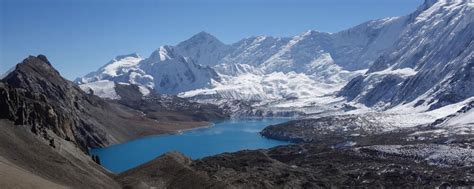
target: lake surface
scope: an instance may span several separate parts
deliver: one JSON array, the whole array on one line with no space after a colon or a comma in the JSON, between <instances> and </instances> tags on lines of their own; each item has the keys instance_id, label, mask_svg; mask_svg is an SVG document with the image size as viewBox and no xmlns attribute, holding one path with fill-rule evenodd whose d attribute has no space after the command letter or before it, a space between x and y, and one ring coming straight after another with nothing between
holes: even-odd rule
<instances>
[{"instance_id":1,"label":"lake surface","mask_svg":"<svg viewBox=\"0 0 474 189\"><path fill-rule=\"evenodd\" d=\"M232 120L217 123L212 127L196 129L187 131L174 135L168 135L154 136L142 138L125 143L103 148L90 150L91 154L98 155L103 166L114 172L119 173L154 159L164 153L171 151L178 151L194 159L200 158L226 152L233 152L246 149L258 149L274 147L274 146L288 144L288 142L274 140L263 137L258 133L267 126L288 121L288 119L278 119L273 119Z\"/></svg>"}]
</instances>

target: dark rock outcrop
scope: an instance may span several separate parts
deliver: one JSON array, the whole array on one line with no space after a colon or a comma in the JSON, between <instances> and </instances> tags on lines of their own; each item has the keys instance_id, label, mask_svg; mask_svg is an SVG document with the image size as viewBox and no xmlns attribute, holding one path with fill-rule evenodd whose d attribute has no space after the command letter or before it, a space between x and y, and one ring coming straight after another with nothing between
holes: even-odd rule
<instances>
[{"instance_id":1,"label":"dark rock outcrop","mask_svg":"<svg viewBox=\"0 0 474 189\"><path fill-rule=\"evenodd\" d=\"M60 75L51 65L45 56L41 55L37 57L30 56L21 63L17 65L15 70L3 79L0 88L1 119L8 119L13 121L18 125L30 125L32 133L39 134L43 134L47 139L46 129L52 130L54 133L63 138L68 138L76 142L81 148L85 150L89 147L95 147L108 145L111 142L107 140L104 132L93 125L97 124L91 120L91 116L87 114L88 106L98 106L105 105L101 101L86 95L77 87L72 83L63 79Z\"/></svg>"},{"instance_id":2,"label":"dark rock outcrop","mask_svg":"<svg viewBox=\"0 0 474 189\"><path fill-rule=\"evenodd\" d=\"M104 101L98 97L84 93L81 89L71 82L62 78L58 71L53 68L51 64L44 55L39 55L38 57L30 56L16 66L16 69L0 81L0 119L7 119L12 121L17 125L22 125L30 127L31 132L44 138L49 141L52 137L48 131L52 131L56 135L66 140L72 141L86 153L89 148L102 147L112 144L125 141L142 136L153 134L158 134L166 132L166 131L156 126L156 122L151 119L141 117L140 113L130 108L111 102ZM133 123L134 127L130 127Z\"/></svg>"}]
</instances>

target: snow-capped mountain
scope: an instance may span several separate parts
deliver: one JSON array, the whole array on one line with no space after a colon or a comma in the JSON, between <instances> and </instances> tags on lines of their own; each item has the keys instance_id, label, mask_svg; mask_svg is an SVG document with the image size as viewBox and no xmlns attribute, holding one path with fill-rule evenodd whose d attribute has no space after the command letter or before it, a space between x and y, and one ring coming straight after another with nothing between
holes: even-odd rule
<instances>
[{"instance_id":1,"label":"snow-capped mountain","mask_svg":"<svg viewBox=\"0 0 474 189\"><path fill-rule=\"evenodd\" d=\"M147 59L134 56L119 57L100 69L78 80L78 84L102 80L130 83L153 89L159 93L174 94L184 97L199 100L222 102L222 99L252 101L259 106L272 103L273 107L289 107L288 102L298 101L299 107L306 102L320 102L319 98L324 98L338 94L354 105L360 103L369 107L393 107L399 104L411 103L411 107L422 105L428 109L433 109L463 100L474 95L472 76L473 72L473 0L428 0L413 13L406 16L387 18L370 21L337 33L324 33L310 30L294 37L282 37L260 36L246 38L232 44L224 44L215 37L205 32L201 32L174 46L162 46ZM279 105L272 102L284 103Z\"/></svg>"},{"instance_id":2,"label":"snow-capped mountain","mask_svg":"<svg viewBox=\"0 0 474 189\"><path fill-rule=\"evenodd\" d=\"M105 98L118 99L119 97L114 94L115 82L134 84L139 86L144 95L148 94L147 89L153 89L159 93L166 94L176 94L182 92L205 87L211 84L214 80L219 81L220 79L216 72L209 67L196 64L190 59L177 54L171 46L162 46L151 54L149 58L144 59L140 56L136 54L118 56L102 67L98 71L90 73L83 77L75 80L80 86L83 89L87 92L91 90L97 95Z\"/></svg>"},{"instance_id":3,"label":"snow-capped mountain","mask_svg":"<svg viewBox=\"0 0 474 189\"><path fill-rule=\"evenodd\" d=\"M308 31L293 37L276 37L264 36L250 37L231 44L224 44L215 37L205 32L201 32L174 46L163 46L146 59L133 55L118 57L96 72L91 73L75 81L82 84L101 80L106 80L136 84L152 88L159 93L174 94L182 93L182 97L219 98L230 98L240 100L253 100L299 98L306 98L330 94L338 90L351 79L360 74L362 70L366 69L383 53L392 47L399 28L405 23L403 18L390 18L367 22L353 28L333 34L314 31Z\"/></svg>"},{"instance_id":4,"label":"snow-capped mountain","mask_svg":"<svg viewBox=\"0 0 474 189\"><path fill-rule=\"evenodd\" d=\"M123 55L118 56L96 71L88 74L81 78L76 79L75 82L81 85L92 83L99 81L105 81L100 83L91 84L90 87L94 88L94 86L104 86L107 81L113 81L118 82L135 84L148 87L153 87L153 77L147 74L140 68L138 64L144 59L138 54L134 53L135 54ZM109 84L105 86L111 86L110 82Z\"/></svg>"},{"instance_id":5,"label":"snow-capped mountain","mask_svg":"<svg viewBox=\"0 0 474 189\"><path fill-rule=\"evenodd\" d=\"M363 103L368 106L385 106L392 107L399 104L411 103L415 106L423 105L430 109L434 109L463 100L474 95L474 41L474 2L470 0L442 0L438 1L427 1L415 12L400 19L406 20L406 24L400 31L400 35L394 45L392 50L379 57L366 74L355 78L339 93L350 100L354 100Z\"/></svg>"}]
</instances>

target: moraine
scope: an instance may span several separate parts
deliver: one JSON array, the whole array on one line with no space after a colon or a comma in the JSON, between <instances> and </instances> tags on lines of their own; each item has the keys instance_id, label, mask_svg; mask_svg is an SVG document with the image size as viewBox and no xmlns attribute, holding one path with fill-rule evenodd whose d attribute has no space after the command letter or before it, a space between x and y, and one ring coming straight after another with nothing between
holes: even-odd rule
<instances>
[{"instance_id":1,"label":"moraine","mask_svg":"<svg viewBox=\"0 0 474 189\"><path fill-rule=\"evenodd\" d=\"M98 155L102 165L111 171L117 173L125 171L151 160L162 154L172 151L179 151L194 159L200 158L226 152L233 152L248 149L256 149L269 148L280 145L289 144L286 142L274 140L262 137L259 133L264 127L288 121L288 119L278 118L260 119L232 120L215 123L212 127L203 128L185 131L175 135L166 135L145 137L125 143L111 146L105 148L93 149L90 151L92 155Z\"/></svg>"}]
</instances>

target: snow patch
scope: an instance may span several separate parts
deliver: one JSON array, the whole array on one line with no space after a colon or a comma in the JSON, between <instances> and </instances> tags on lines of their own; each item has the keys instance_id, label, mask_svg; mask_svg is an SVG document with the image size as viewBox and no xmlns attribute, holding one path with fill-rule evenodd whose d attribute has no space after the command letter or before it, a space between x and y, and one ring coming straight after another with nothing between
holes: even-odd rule
<instances>
[{"instance_id":1,"label":"snow patch","mask_svg":"<svg viewBox=\"0 0 474 189\"><path fill-rule=\"evenodd\" d=\"M369 73L371 74L368 75L396 75L401 76L407 78L405 77L416 75L417 73L418 72L411 68L407 68L395 69L394 69L391 68L376 72Z\"/></svg>"},{"instance_id":2,"label":"snow patch","mask_svg":"<svg viewBox=\"0 0 474 189\"><path fill-rule=\"evenodd\" d=\"M80 88L87 93L91 93L92 92L93 94L102 98L113 99L120 99L120 96L116 94L115 87L115 82L113 81L105 80L101 80L99 81L93 82L79 85Z\"/></svg>"},{"instance_id":3,"label":"snow patch","mask_svg":"<svg viewBox=\"0 0 474 189\"><path fill-rule=\"evenodd\" d=\"M151 92L147 87L143 86L138 86L139 88L139 90L143 96L148 96Z\"/></svg>"}]
</instances>

